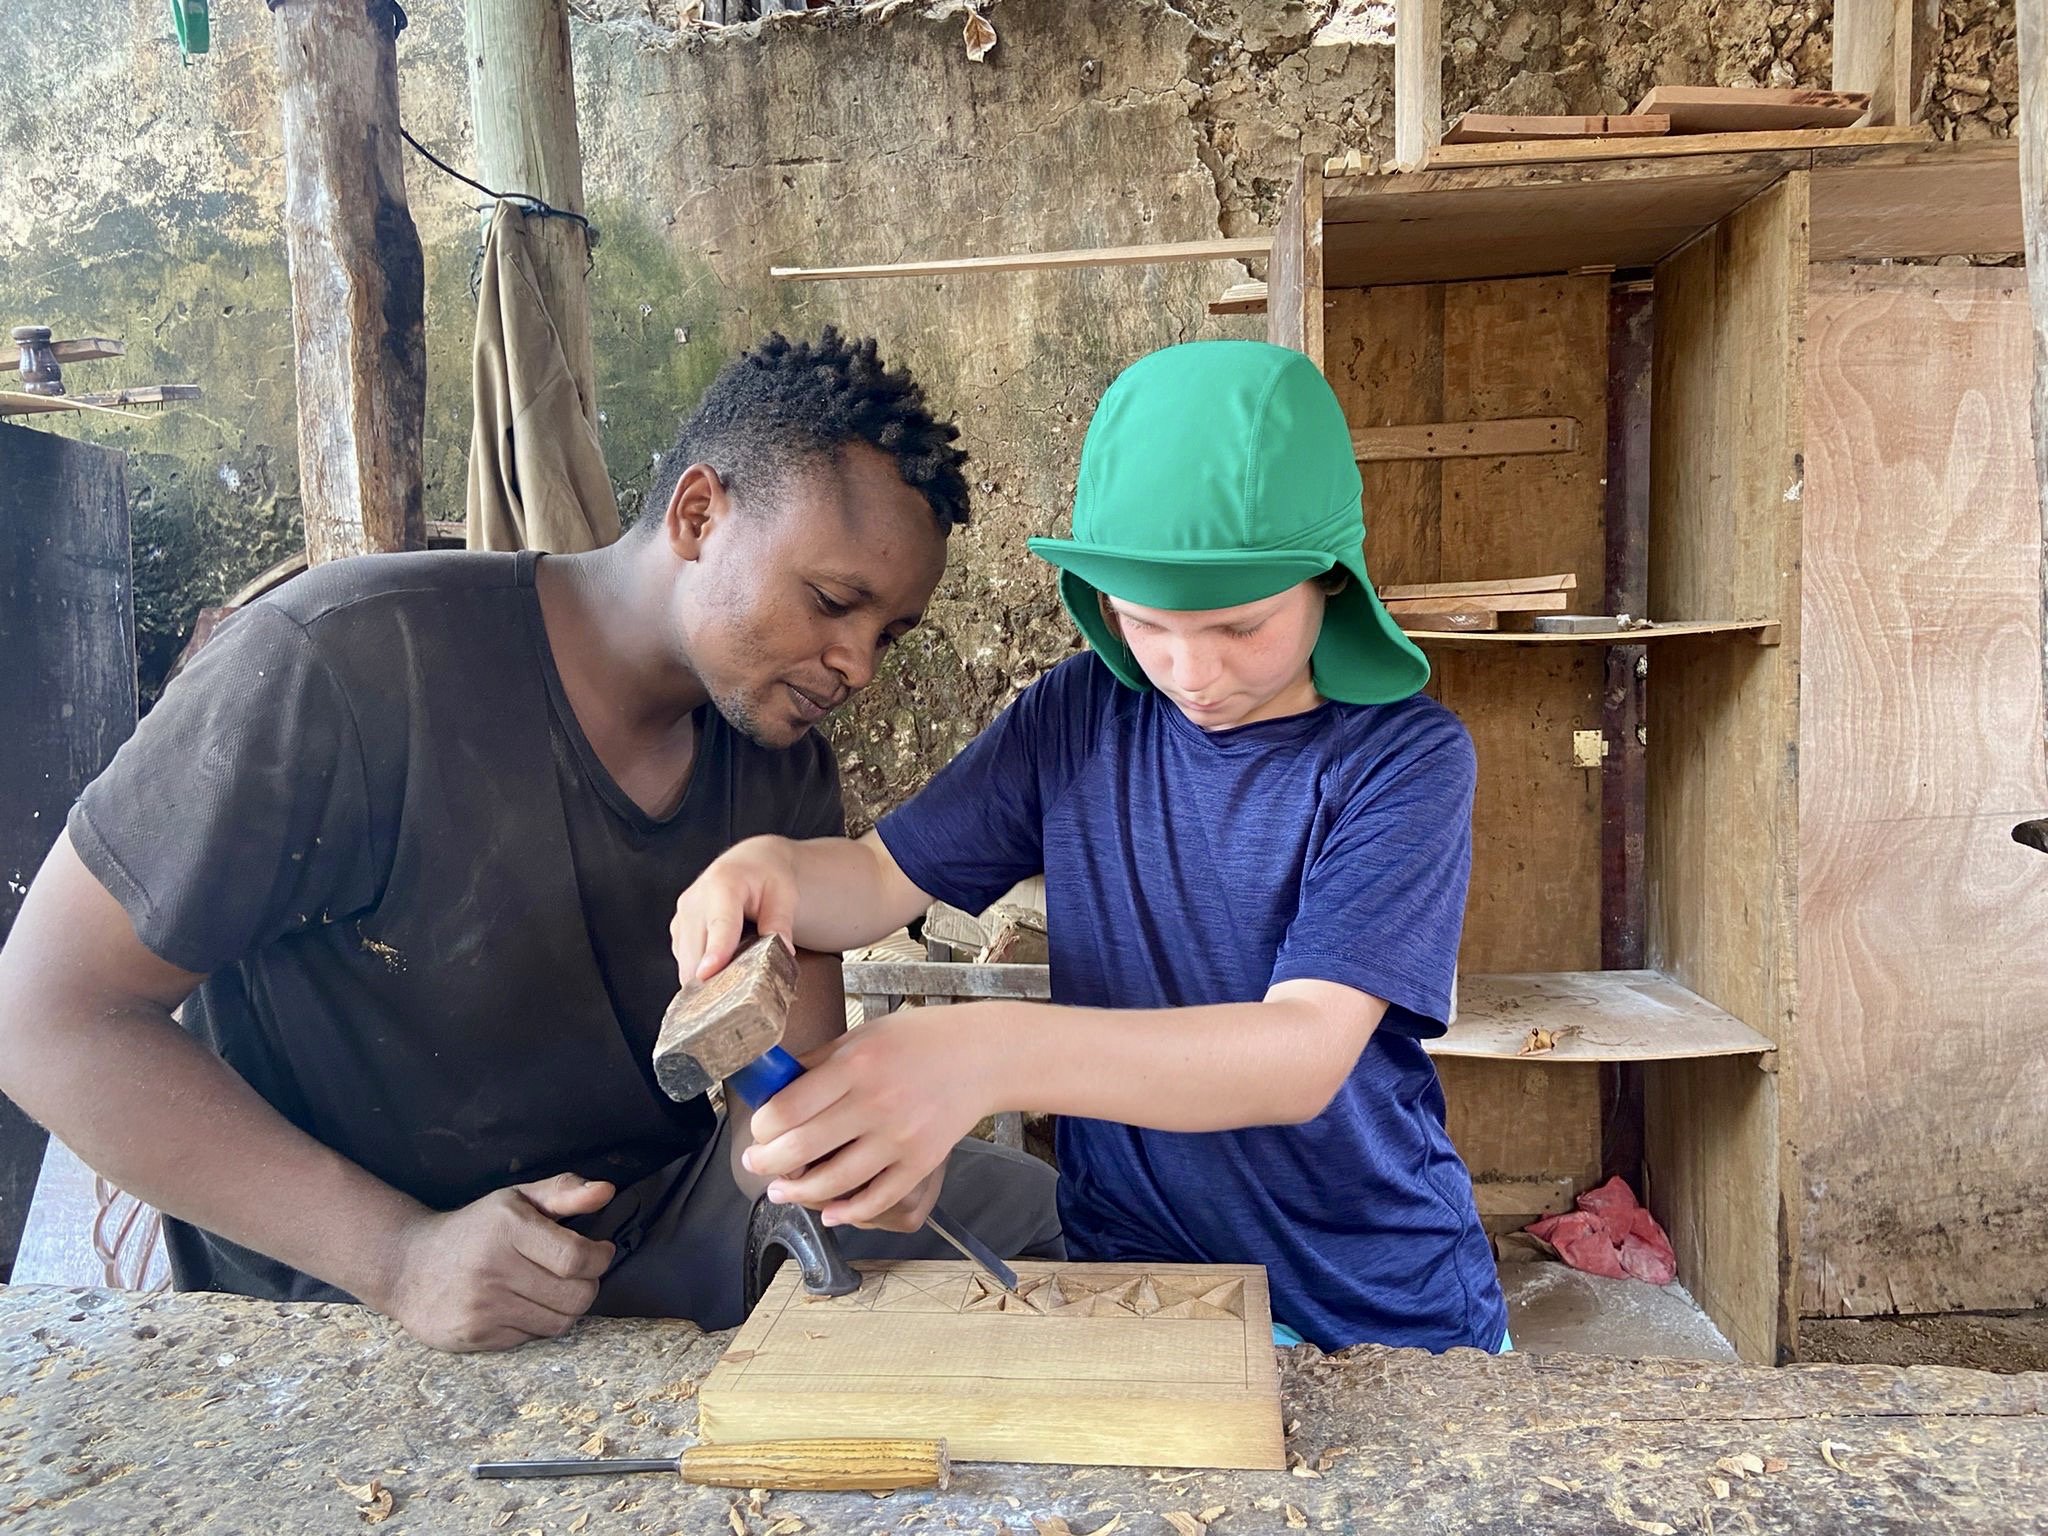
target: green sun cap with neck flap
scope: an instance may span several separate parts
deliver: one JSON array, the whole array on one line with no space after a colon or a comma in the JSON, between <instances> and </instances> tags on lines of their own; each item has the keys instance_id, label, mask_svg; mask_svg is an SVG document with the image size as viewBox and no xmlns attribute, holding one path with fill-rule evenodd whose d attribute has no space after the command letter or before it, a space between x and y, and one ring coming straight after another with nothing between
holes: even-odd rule
<instances>
[{"instance_id":1,"label":"green sun cap with neck flap","mask_svg":"<svg viewBox=\"0 0 2048 1536\"><path fill-rule=\"evenodd\" d=\"M1317 691L1327 698L1355 704L1386 704L1419 692L1429 677L1428 661L1385 611L1368 579L1363 550L1362 486L1342 408L1318 367L1303 353L1260 341L1204 341L1168 347L1138 360L1114 380L1097 407L1083 444L1070 539L1032 538L1028 548L1058 568L1062 602L1090 644L1121 682L1140 691L1152 687L1131 653L1104 621L1096 593L1172 612L1220 609L1261 600L1340 567L1353 578L1328 603L1310 666Z\"/></svg>"}]
</instances>

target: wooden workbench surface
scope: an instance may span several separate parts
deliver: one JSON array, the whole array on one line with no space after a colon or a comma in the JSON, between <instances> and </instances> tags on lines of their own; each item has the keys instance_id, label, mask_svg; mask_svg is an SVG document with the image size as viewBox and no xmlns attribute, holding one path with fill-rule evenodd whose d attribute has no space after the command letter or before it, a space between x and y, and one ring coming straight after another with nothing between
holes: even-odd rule
<instances>
[{"instance_id":1,"label":"wooden workbench surface","mask_svg":"<svg viewBox=\"0 0 2048 1536\"><path fill-rule=\"evenodd\" d=\"M1207 1514L1215 1536L1298 1528L1342 1532L2036 1531L2048 1506L2048 1374L2005 1376L1940 1368L1739 1366L1359 1349L1339 1358L1289 1351L1281 1369L1294 1473L1177 1473L982 1465L961 1467L947 1494L778 1494L760 1501L659 1476L479 1484L465 1476L472 1459L568 1455L599 1434L609 1454L673 1454L695 1434L695 1388L729 1338L677 1324L589 1319L567 1339L497 1356L436 1355L358 1308L0 1287L0 1527L10 1531L360 1532L363 1488L374 1480L393 1497L380 1532L672 1533L1011 1532L1014 1536L1174 1532L1168 1513Z\"/></svg>"}]
</instances>

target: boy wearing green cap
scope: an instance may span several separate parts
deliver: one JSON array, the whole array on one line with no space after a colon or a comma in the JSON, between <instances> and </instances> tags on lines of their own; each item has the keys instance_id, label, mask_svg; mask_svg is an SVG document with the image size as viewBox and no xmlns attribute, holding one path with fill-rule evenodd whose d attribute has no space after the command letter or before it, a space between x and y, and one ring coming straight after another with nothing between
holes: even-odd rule
<instances>
[{"instance_id":1,"label":"boy wearing green cap","mask_svg":"<svg viewBox=\"0 0 2048 1536\"><path fill-rule=\"evenodd\" d=\"M1380 606L1363 566L1361 487L1340 405L1309 358L1262 342L1202 342L1162 350L1129 367L1103 397L1084 444L1071 540L1032 539L1032 550L1059 568L1062 601L1092 646L1034 684L924 790L862 841L758 839L735 846L682 895L672 933L684 976L712 974L727 961L747 919L813 950L849 949L905 924L936 898L979 911L1024 876L1046 875L1053 1004L982 1003L907 1011L868 1024L807 1060L812 1070L754 1115L748 1166L775 1179L769 1195L822 1209L827 1223L916 1225L954 1141L988 1113L1024 1109L1056 1112L1065 1241L1077 1260L1264 1263L1277 1319L1316 1343L1503 1347L1506 1313L1467 1174L1445 1131L1443 1095L1421 1041L1446 1030L1469 871L1473 752L1456 717L1419 693L1429 667Z\"/></svg>"}]
</instances>

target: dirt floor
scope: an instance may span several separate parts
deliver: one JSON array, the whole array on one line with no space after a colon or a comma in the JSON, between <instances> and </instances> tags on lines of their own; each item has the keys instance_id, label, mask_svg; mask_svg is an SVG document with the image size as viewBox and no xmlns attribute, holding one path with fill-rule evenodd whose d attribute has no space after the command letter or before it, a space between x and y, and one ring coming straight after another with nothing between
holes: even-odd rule
<instances>
[{"instance_id":1,"label":"dirt floor","mask_svg":"<svg viewBox=\"0 0 2048 1536\"><path fill-rule=\"evenodd\" d=\"M1799 1356L1802 1361L1899 1365L1948 1365L2008 1373L2048 1370L2048 1310L2009 1314L1959 1314L1863 1319L1802 1318L1799 1327Z\"/></svg>"}]
</instances>

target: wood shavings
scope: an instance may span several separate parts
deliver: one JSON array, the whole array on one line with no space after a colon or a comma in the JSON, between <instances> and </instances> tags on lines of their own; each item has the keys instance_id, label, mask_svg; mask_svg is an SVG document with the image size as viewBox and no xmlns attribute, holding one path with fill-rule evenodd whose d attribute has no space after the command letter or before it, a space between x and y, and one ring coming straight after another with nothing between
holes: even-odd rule
<instances>
[{"instance_id":1,"label":"wood shavings","mask_svg":"<svg viewBox=\"0 0 2048 1536\"><path fill-rule=\"evenodd\" d=\"M1197 1516L1185 1511L1170 1511L1163 1513L1162 1517L1178 1536L1205 1536L1206 1526Z\"/></svg>"},{"instance_id":2,"label":"wood shavings","mask_svg":"<svg viewBox=\"0 0 2048 1536\"><path fill-rule=\"evenodd\" d=\"M1774 1456L1765 1456L1763 1460L1763 1469L1766 1474L1774 1474L1785 1470L1788 1463L1781 1459Z\"/></svg>"},{"instance_id":3,"label":"wood shavings","mask_svg":"<svg viewBox=\"0 0 2048 1536\"><path fill-rule=\"evenodd\" d=\"M334 1480L340 1489L358 1504L357 1514L364 1523L375 1525L391 1517L396 1508L394 1494L382 1485L380 1480L373 1478L364 1484L354 1485L338 1477Z\"/></svg>"},{"instance_id":4,"label":"wood shavings","mask_svg":"<svg viewBox=\"0 0 2048 1536\"><path fill-rule=\"evenodd\" d=\"M590 1512L586 1509L578 1514L568 1527L571 1536L584 1530L590 1519Z\"/></svg>"},{"instance_id":5,"label":"wood shavings","mask_svg":"<svg viewBox=\"0 0 2048 1536\"><path fill-rule=\"evenodd\" d=\"M1537 1481L1564 1493L1576 1493L1582 1491L1583 1485L1576 1481L1566 1481L1550 1475L1539 1475Z\"/></svg>"},{"instance_id":6,"label":"wood shavings","mask_svg":"<svg viewBox=\"0 0 2048 1536\"><path fill-rule=\"evenodd\" d=\"M682 1402L693 1398L697 1391L697 1382L693 1379L686 1378L676 1382L669 1386L644 1394L642 1401L655 1403L664 1402Z\"/></svg>"},{"instance_id":7,"label":"wood shavings","mask_svg":"<svg viewBox=\"0 0 2048 1536\"><path fill-rule=\"evenodd\" d=\"M1836 1456L1837 1451L1847 1452L1849 1447L1825 1438L1821 1443L1820 1452L1822 1458L1828 1466L1838 1472L1847 1474L1848 1470Z\"/></svg>"},{"instance_id":8,"label":"wood shavings","mask_svg":"<svg viewBox=\"0 0 2048 1536\"><path fill-rule=\"evenodd\" d=\"M594 1432L577 1447L579 1454L595 1458L601 1458L607 1455L608 1444L605 1435L601 1432Z\"/></svg>"},{"instance_id":9,"label":"wood shavings","mask_svg":"<svg viewBox=\"0 0 2048 1536\"><path fill-rule=\"evenodd\" d=\"M1647 1536L1678 1536L1677 1529L1669 1523L1659 1520L1641 1518L1633 1512L1624 1498L1616 1494L1610 1496L1607 1501L1608 1512L1629 1528L1643 1533Z\"/></svg>"},{"instance_id":10,"label":"wood shavings","mask_svg":"<svg viewBox=\"0 0 2048 1536\"><path fill-rule=\"evenodd\" d=\"M1323 1474L1308 1464L1303 1456L1298 1453L1289 1453L1289 1471L1293 1476L1311 1479L1320 1478Z\"/></svg>"},{"instance_id":11,"label":"wood shavings","mask_svg":"<svg viewBox=\"0 0 2048 1536\"><path fill-rule=\"evenodd\" d=\"M740 1505L736 1502L728 1507L727 1522L734 1536L752 1536L751 1530L741 1512Z\"/></svg>"},{"instance_id":12,"label":"wood shavings","mask_svg":"<svg viewBox=\"0 0 2048 1536\"><path fill-rule=\"evenodd\" d=\"M1205 1526L1213 1523L1227 1513L1227 1506L1219 1504L1206 1507L1198 1512L1196 1518Z\"/></svg>"},{"instance_id":13,"label":"wood shavings","mask_svg":"<svg viewBox=\"0 0 2048 1536\"><path fill-rule=\"evenodd\" d=\"M755 1488L749 1490L746 1502L748 1514L757 1516L761 1515L770 1496L769 1491L763 1488Z\"/></svg>"},{"instance_id":14,"label":"wood shavings","mask_svg":"<svg viewBox=\"0 0 2048 1536\"><path fill-rule=\"evenodd\" d=\"M1032 1524L1038 1536L1074 1536L1071 1528L1064 1519L1056 1516L1033 1517Z\"/></svg>"},{"instance_id":15,"label":"wood shavings","mask_svg":"<svg viewBox=\"0 0 2048 1536\"><path fill-rule=\"evenodd\" d=\"M1290 1437L1296 1433L1300 1427L1300 1422L1299 1418L1289 1419L1284 1428L1284 1434Z\"/></svg>"},{"instance_id":16,"label":"wood shavings","mask_svg":"<svg viewBox=\"0 0 2048 1536\"><path fill-rule=\"evenodd\" d=\"M1517 1056L1531 1056L1545 1054L1553 1050L1558 1043L1580 1033L1580 1027L1575 1025L1555 1030L1532 1026L1517 1052Z\"/></svg>"},{"instance_id":17,"label":"wood shavings","mask_svg":"<svg viewBox=\"0 0 2048 1536\"><path fill-rule=\"evenodd\" d=\"M1291 1504L1283 1504L1283 1513L1286 1525L1292 1529L1305 1529L1309 1523L1304 1512Z\"/></svg>"},{"instance_id":18,"label":"wood shavings","mask_svg":"<svg viewBox=\"0 0 2048 1536\"><path fill-rule=\"evenodd\" d=\"M506 1525L517 1511L518 1505L508 1506L490 1521L491 1529L500 1529Z\"/></svg>"},{"instance_id":19,"label":"wood shavings","mask_svg":"<svg viewBox=\"0 0 2048 1536\"><path fill-rule=\"evenodd\" d=\"M806 1529L805 1524L798 1516L782 1516L768 1527L763 1536L795 1536Z\"/></svg>"},{"instance_id":20,"label":"wood shavings","mask_svg":"<svg viewBox=\"0 0 2048 1536\"><path fill-rule=\"evenodd\" d=\"M1707 1481L1710 1490L1716 1499L1725 1499L1729 1497L1731 1492L1731 1485L1726 1479L1719 1476L1708 1476Z\"/></svg>"},{"instance_id":21,"label":"wood shavings","mask_svg":"<svg viewBox=\"0 0 2048 1536\"><path fill-rule=\"evenodd\" d=\"M997 34L991 24L977 12L970 11L967 16L964 29L964 37L968 58L973 62L982 62L998 43Z\"/></svg>"},{"instance_id":22,"label":"wood shavings","mask_svg":"<svg viewBox=\"0 0 2048 1536\"><path fill-rule=\"evenodd\" d=\"M1335 1445L1327 1448L1319 1455L1314 1464L1318 1471L1329 1471L1338 1459L1354 1450L1351 1445Z\"/></svg>"}]
</instances>

